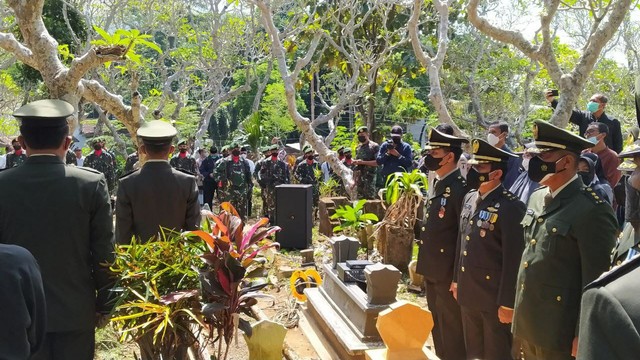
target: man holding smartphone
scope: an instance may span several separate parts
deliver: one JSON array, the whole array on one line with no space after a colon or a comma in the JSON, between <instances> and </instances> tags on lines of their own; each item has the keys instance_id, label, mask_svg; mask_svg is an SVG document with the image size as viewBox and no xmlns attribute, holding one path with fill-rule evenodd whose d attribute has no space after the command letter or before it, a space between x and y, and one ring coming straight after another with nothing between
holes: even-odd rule
<instances>
[{"instance_id":1,"label":"man holding smartphone","mask_svg":"<svg viewBox=\"0 0 640 360\"><path fill-rule=\"evenodd\" d=\"M403 130L400 126L396 125L391 128L391 140L384 142L381 146L376 160L378 164L382 166L380 174L382 176L383 184L385 184L388 176L396 172L407 172L411 171L413 166L412 159L413 159L411 146L407 143L402 141Z\"/></svg>"}]
</instances>

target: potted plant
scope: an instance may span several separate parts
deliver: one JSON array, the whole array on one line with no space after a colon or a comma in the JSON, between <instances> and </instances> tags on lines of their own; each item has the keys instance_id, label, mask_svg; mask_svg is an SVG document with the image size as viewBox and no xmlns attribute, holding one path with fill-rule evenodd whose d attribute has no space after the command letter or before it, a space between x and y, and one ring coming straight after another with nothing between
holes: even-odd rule
<instances>
[{"instance_id":1,"label":"potted plant","mask_svg":"<svg viewBox=\"0 0 640 360\"><path fill-rule=\"evenodd\" d=\"M377 237L377 248L386 263L396 266L400 270L406 273L411 257L411 251L414 239L414 228L419 210L423 203L424 194L426 194L428 183L427 176L416 169L411 172L396 172L388 177L385 188L381 190L380 195L386 206L384 219L376 225L375 233Z\"/></svg>"},{"instance_id":2,"label":"potted plant","mask_svg":"<svg viewBox=\"0 0 640 360\"><path fill-rule=\"evenodd\" d=\"M340 225L335 226L333 229L334 232L341 232L348 236L353 236L358 238L362 247L371 250L373 244L368 240L373 231L373 224L379 220L376 214L364 212L364 206L366 202L366 199L362 199L350 205L340 206L331 217L331 219L337 219L340 221Z\"/></svg>"},{"instance_id":3,"label":"potted plant","mask_svg":"<svg viewBox=\"0 0 640 360\"><path fill-rule=\"evenodd\" d=\"M280 245L265 239L280 229L268 226L268 218L261 219L247 231L243 233L244 225L231 203L223 203L219 214L203 211L202 230L192 231L180 234L172 232L165 233L160 241L141 243L134 241L129 245L121 245L116 248L116 259L111 268L117 279L117 288L120 293L119 300L115 307L112 322L121 335L121 340L133 339L138 342L146 358L157 359L186 359L188 347L196 350L205 348L201 334L208 334L219 360L227 358L230 342L237 327L251 336L251 327L247 321L239 317L240 313L250 313L250 307L257 302L256 298L268 295L258 292L268 284L261 271L266 262L262 256L263 250ZM204 359L203 351L194 351L200 358Z\"/></svg>"}]
</instances>

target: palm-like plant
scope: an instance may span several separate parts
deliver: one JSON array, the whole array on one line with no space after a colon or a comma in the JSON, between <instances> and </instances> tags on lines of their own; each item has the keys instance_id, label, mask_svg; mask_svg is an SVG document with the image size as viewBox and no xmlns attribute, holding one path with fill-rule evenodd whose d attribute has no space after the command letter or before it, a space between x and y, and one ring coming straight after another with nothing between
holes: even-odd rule
<instances>
[{"instance_id":1,"label":"palm-like plant","mask_svg":"<svg viewBox=\"0 0 640 360\"><path fill-rule=\"evenodd\" d=\"M349 235L356 235L360 241L362 247L368 247L368 234L372 232L372 224L379 221L378 216L372 213L365 213L364 208L367 199L362 199L353 203L353 206L349 205L339 207L331 217L331 219L336 219L340 220L340 225L335 226L333 229L334 233L340 231Z\"/></svg>"},{"instance_id":2,"label":"palm-like plant","mask_svg":"<svg viewBox=\"0 0 640 360\"><path fill-rule=\"evenodd\" d=\"M422 200L427 190L428 184L428 180L426 175L415 168L412 172L397 172L392 174L387 180L385 187L382 191L383 199L388 206L385 215L385 222L389 222L395 225L400 225L408 227L413 227L415 223L419 204Z\"/></svg>"}]
</instances>

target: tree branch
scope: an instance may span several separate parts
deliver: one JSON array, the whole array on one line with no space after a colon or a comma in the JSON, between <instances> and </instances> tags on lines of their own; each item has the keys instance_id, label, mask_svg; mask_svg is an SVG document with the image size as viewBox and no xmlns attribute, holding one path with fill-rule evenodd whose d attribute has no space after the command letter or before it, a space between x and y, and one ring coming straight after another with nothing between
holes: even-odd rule
<instances>
[{"instance_id":1,"label":"tree branch","mask_svg":"<svg viewBox=\"0 0 640 360\"><path fill-rule=\"evenodd\" d=\"M35 59L32 51L27 47L22 44L15 38L13 34L9 33L0 33L0 47L14 55L17 59L26 64L37 70L39 69L38 63Z\"/></svg>"},{"instance_id":2,"label":"tree branch","mask_svg":"<svg viewBox=\"0 0 640 360\"><path fill-rule=\"evenodd\" d=\"M109 47L105 47L91 48L87 53L80 57L74 58L66 74L67 80L71 84L77 84L80 80L89 70L107 62L119 60L121 59L125 51L125 46L111 46Z\"/></svg>"}]
</instances>

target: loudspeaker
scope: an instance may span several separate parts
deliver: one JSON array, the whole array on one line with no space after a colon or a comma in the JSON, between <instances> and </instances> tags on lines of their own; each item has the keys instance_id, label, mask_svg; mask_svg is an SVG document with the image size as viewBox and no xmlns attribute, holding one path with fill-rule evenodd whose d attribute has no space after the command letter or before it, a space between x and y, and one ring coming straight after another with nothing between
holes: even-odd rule
<instances>
[{"instance_id":1,"label":"loudspeaker","mask_svg":"<svg viewBox=\"0 0 640 360\"><path fill-rule=\"evenodd\" d=\"M312 216L312 185L304 184L285 184L276 186L276 212L275 224L282 229L276 233L276 239L280 244L282 248L306 249L311 246L313 221Z\"/></svg>"}]
</instances>

